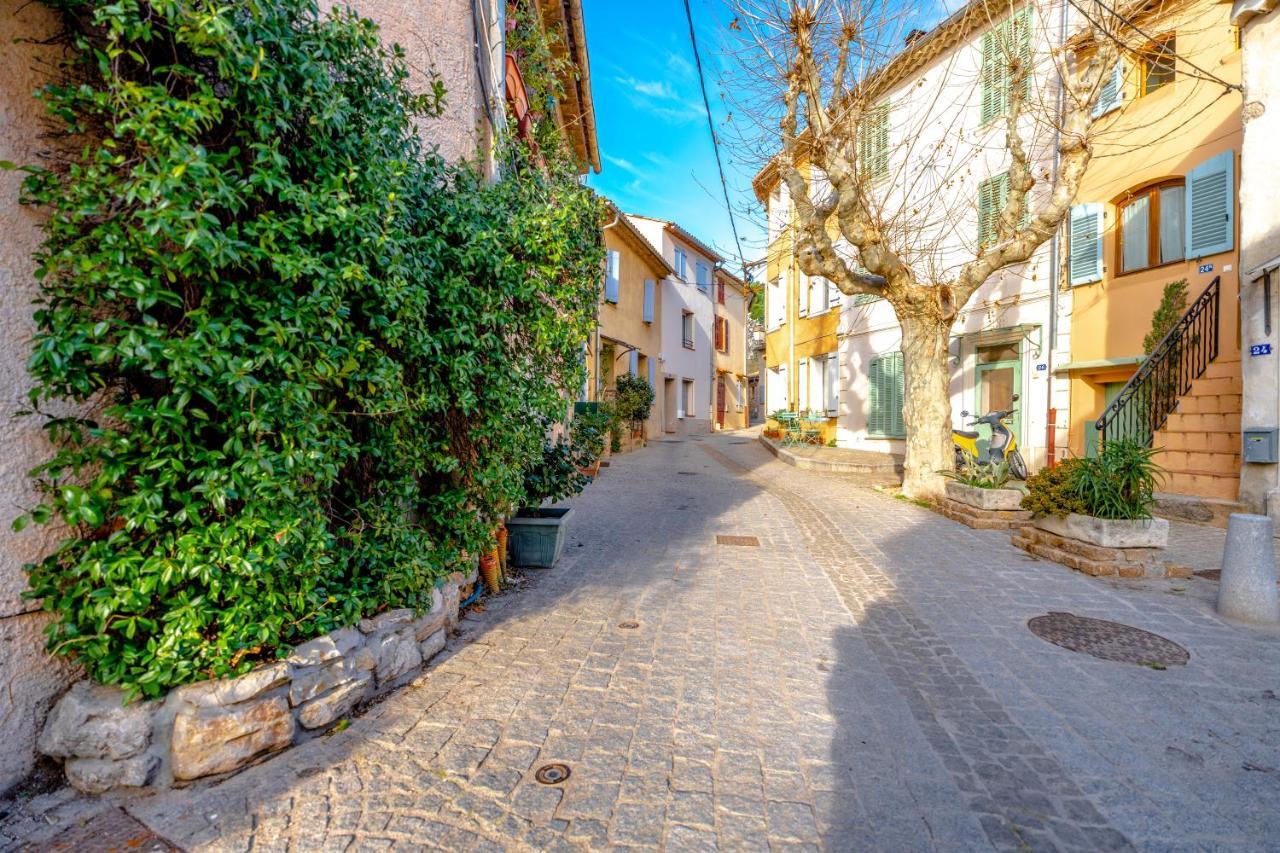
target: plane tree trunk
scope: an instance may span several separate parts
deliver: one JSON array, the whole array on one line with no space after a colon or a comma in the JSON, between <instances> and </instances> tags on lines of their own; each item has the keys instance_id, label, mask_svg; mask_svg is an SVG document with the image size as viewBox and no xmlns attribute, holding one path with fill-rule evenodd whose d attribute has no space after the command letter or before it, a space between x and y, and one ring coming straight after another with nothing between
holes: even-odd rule
<instances>
[{"instance_id":1,"label":"plane tree trunk","mask_svg":"<svg viewBox=\"0 0 1280 853\"><path fill-rule=\"evenodd\" d=\"M954 455L951 438L950 377L948 350L951 322L935 316L905 316L899 318L902 330L902 350L904 357L904 391L903 418L907 435L903 490L911 498L933 498L942 491L941 472L952 470Z\"/></svg>"}]
</instances>

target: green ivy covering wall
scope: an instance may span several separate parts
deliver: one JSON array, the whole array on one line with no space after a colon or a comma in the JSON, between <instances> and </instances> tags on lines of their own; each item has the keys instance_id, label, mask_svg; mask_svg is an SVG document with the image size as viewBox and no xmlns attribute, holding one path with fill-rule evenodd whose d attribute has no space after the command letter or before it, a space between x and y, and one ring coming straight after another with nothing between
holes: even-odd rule
<instances>
[{"instance_id":1,"label":"green ivy covering wall","mask_svg":"<svg viewBox=\"0 0 1280 853\"><path fill-rule=\"evenodd\" d=\"M40 93L63 141L60 161L27 177L24 200L48 212L32 358L32 415L43 419L57 452L33 472L45 499L17 524L64 520L71 532L55 553L30 568L31 595L53 614L50 649L77 657L96 679L155 695L171 685L243 671L297 643L386 606L426 606L437 581L478 550L498 518L524 499L524 473L543 459L545 424L564 418L566 389L581 387L581 348L593 318L602 258L600 203L555 156L535 169L517 147L504 154L508 177L493 184L442 162L414 136L413 115L442 109L447 92L410 93L403 55L381 44L375 25L345 10L322 14L313 0L49 1L63 12L71 48L64 80Z\"/></svg>"}]
</instances>

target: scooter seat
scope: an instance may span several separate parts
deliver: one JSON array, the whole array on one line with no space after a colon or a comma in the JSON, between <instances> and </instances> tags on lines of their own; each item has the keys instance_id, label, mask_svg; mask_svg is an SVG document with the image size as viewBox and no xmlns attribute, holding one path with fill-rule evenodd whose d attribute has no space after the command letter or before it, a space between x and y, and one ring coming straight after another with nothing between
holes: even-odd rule
<instances>
[{"instance_id":1,"label":"scooter seat","mask_svg":"<svg viewBox=\"0 0 1280 853\"><path fill-rule=\"evenodd\" d=\"M953 429L953 434L964 438L976 439L980 436L978 432L973 432Z\"/></svg>"}]
</instances>

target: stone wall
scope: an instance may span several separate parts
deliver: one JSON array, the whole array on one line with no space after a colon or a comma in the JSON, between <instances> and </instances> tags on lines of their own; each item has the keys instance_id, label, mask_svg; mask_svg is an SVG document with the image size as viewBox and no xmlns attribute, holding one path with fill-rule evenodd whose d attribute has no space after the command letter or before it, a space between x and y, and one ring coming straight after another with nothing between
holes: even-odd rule
<instances>
[{"instance_id":1,"label":"stone wall","mask_svg":"<svg viewBox=\"0 0 1280 853\"><path fill-rule=\"evenodd\" d=\"M413 679L428 661L446 647L447 632L457 624L460 600L477 580L474 570L468 579L455 572L437 592L430 612L419 616L406 609L391 610L297 646L287 658L259 667L238 678L201 682L176 688L162 699L125 704L124 691L85 680L74 685L52 709L39 738L39 752L62 761L68 781L82 792L99 793L122 787L167 787L234 772L271 754L323 733L373 698Z\"/></svg>"},{"instance_id":2,"label":"stone wall","mask_svg":"<svg viewBox=\"0 0 1280 853\"><path fill-rule=\"evenodd\" d=\"M0 170L0 407L5 429L0 430L0 494L5 495L0 519L5 545L0 551L0 685L0 743L0 795L22 779L33 767L37 732L51 703L76 676L76 669L64 660L46 656L43 629L49 619L34 602L21 599L27 584L23 566L40 558L55 545L61 531L49 526L32 525L19 535L9 531L14 517L37 502L26 473L51 453L36 419L11 417L28 406L26 395L30 385L25 368L33 332L32 303L36 295L33 255L41 241L40 212L18 205L22 171ZM39 43L57 32L60 22L45 6L23 0L0 0L0 44L4 44L5 68L0 77L0 158L19 165L40 163L49 141L41 138L43 111L32 95L47 82L61 51Z\"/></svg>"}]
</instances>

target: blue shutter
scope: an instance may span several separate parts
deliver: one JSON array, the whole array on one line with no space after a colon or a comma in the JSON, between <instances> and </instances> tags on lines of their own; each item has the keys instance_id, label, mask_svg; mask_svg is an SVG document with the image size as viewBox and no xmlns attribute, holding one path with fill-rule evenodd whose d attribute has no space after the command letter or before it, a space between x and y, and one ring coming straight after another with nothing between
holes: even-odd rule
<instances>
[{"instance_id":1,"label":"blue shutter","mask_svg":"<svg viewBox=\"0 0 1280 853\"><path fill-rule=\"evenodd\" d=\"M1102 280L1102 253L1103 209L1102 204L1081 204L1071 208L1069 223L1070 242L1069 261L1069 279L1072 286Z\"/></svg>"},{"instance_id":2,"label":"blue shutter","mask_svg":"<svg viewBox=\"0 0 1280 853\"><path fill-rule=\"evenodd\" d=\"M656 382L655 371L655 361L653 357L650 357L647 362L648 370L648 375L647 379L651 388L656 387L655 380Z\"/></svg>"},{"instance_id":3,"label":"blue shutter","mask_svg":"<svg viewBox=\"0 0 1280 853\"><path fill-rule=\"evenodd\" d=\"M616 304L619 299L619 284L620 252L613 250L609 250L607 260L607 270L605 284L605 300Z\"/></svg>"},{"instance_id":4,"label":"blue shutter","mask_svg":"<svg viewBox=\"0 0 1280 853\"><path fill-rule=\"evenodd\" d=\"M1234 247L1234 151L1226 151L1199 165L1187 175L1185 199L1186 257L1192 259L1228 251Z\"/></svg>"},{"instance_id":5,"label":"blue shutter","mask_svg":"<svg viewBox=\"0 0 1280 853\"><path fill-rule=\"evenodd\" d=\"M642 317L643 322L651 324L654 320L656 284L654 279L645 279L644 286Z\"/></svg>"},{"instance_id":6,"label":"blue shutter","mask_svg":"<svg viewBox=\"0 0 1280 853\"><path fill-rule=\"evenodd\" d=\"M1097 118L1119 107L1123 100L1124 92L1124 64L1123 60L1118 60L1111 73L1102 86L1092 112L1093 117Z\"/></svg>"},{"instance_id":7,"label":"blue shutter","mask_svg":"<svg viewBox=\"0 0 1280 853\"><path fill-rule=\"evenodd\" d=\"M639 376L639 363L638 365L639 354L638 350L632 349L629 354L629 373L633 376Z\"/></svg>"}]
</instances>

